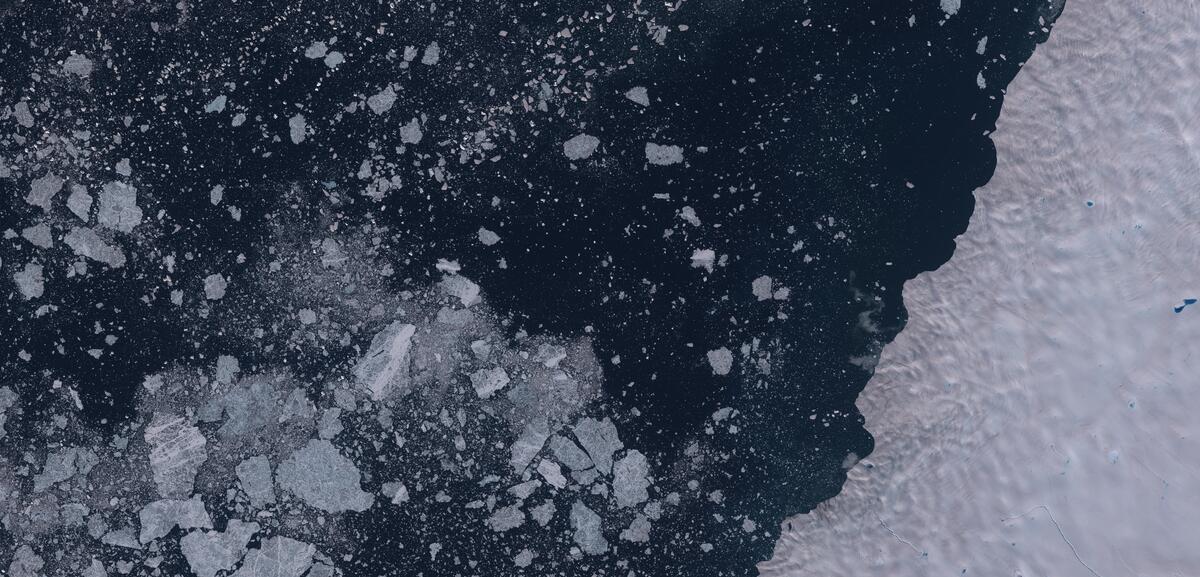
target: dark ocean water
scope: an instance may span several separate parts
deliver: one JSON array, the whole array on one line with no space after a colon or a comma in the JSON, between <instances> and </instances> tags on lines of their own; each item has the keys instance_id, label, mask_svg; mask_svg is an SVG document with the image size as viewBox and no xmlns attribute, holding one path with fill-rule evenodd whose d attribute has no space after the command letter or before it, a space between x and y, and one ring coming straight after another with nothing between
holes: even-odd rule
<instances>
[{"instance_id":1,"label":"dark ocean water","mask_svg":"<svg viewBox=\"0 0 1200 577\"><path fill-rule=\"evenodd\" d=\"M0 9L0 106L28 97L46 60L75 50L96 62L88 89L53 98L54 131L86 126L98 138L122 137L116 158L130 158L141 190L151 192L145 235L131 241L130 263L111 273L68 278L64 267L46 267L47 298L30 305L12 287L0 315L0 383L14 387L34 414L54 379L77 387L88 419L102 430L134 415L134 395L144 376L172 365L207 367L217 355L236 349L244 370L285 364L312 387L353 360L352 353L265 347L228 326L268 321L283 304L247 289L233 305L201 316L171 304L162 285L161 257L178 254L176 278L193 292L207 272L272 261L271 237L292 220L353 228L369 221L397 232L383 244L397 292L434 283L438 258L457 260L515 332L591 337L604 368L605 410L620 416L623 438L663 463L679 459L695 429L719 407L736 407L746 424L743 434L716 441L733 458L705 469L705 483L721 485L727 506L769 527L838 493L848 455L869 455L874 442L854 404L882 347L904 326L902 283L947 261L973 209L972 190L989 180L996 161L990 138L1007 86L1061 8L1044 0L965 2L951 17L937 1L785 2L702 0L683 3L656 21L672 28L662 46L647 35L645 23L622 17L559 38L565 64L553 64L545 40L585 13L606 14L604 3L480 3L274 2L94 3L85 15L76 5L17 2ZM483 528L415 506L402 512L366 514L352 523L364 547L346 571L358 574L506 574L512 554ZM626 560L641 575L748 575L775 542L732 535L698 504ZM458 156L396 151L403 122L420 115L426 144L458 141L478 127L497 145L460 165ZM587 98L556 97L543 113L498 113L508 94L538 94L541 68L589 90ZM770 354L769 376L738 364L732 377L715 376L703 352L758 340ZM20 230L36 221L39 211L20 201L36 168L0 182L3 228ZM379 203L361 197L360 162L372 156L390 157L402 183ZM398 83L395 118L382 128L370 113L340 116L348 104L391 83ZM475 568L400 543L431 538L480 551ZM401 71L393 51L437 41L444 61ZM335 71L297 54L315 40L333 38L346 59ZM601 150L587 161L565 162L561 143L582 131L601 139ZM250 117L246 130L230 130L230 114L198 113L223 92ZM646 141L684 146L684 164L647 166ZM790 292L784 301L750 299L752 281L765 274ZM3 241L6 280L28 259L18 238ZM220 183L245 216L238 221L210 203L208 191ZM702 247L728 258L713 274L691 265L690 255ZM98 323L121 337L99 360L89 355ZM0 138L5 159L36 146L36 134ZM289 141L286 121L300 111L313 131L299 145ZM70 175L89 184L113 179L110 165ZM479 244L476 231L483 225L502 236L502 252ZM719 559L697 555L699 542L733 543ZM622 94L636 85L648 88L650 107L633 104ZM704 226L680 224L684 206L691 207ZM53 314L35 318L35 304L56 304ZM572 564L559 570L586 574L603 569ZM569 62L575 53L586 55L589 73ZM480 150L472 138L456 150Z\"/></svg>"}]
</instances>

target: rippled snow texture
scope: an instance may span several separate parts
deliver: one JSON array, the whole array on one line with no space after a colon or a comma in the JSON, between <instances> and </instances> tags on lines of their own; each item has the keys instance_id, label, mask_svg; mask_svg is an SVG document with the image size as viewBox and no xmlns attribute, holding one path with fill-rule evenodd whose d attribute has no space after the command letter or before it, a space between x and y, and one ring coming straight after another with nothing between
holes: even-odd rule
<instances>
[{"instance_id":1,"label":"rippled snow texture","mask_svg":"<svg viewBox=\"0 0 1200 577\"><path fill-rule=\"evenodd\" d=\"M994 179L980 191L973 219L950 263L907 284L904 295L912 320L884 355L859 403L877 440L877 451L853 470L842 494L810 513L793 519L772 560L760 566L764 575L959 575L990 576L1195 575L1200 568L1200 417L1200 353L1200 308L1172 309L1200 293L1200 101L1200 5L1193 2L1096 0L1068 3L1047 44L1039 48L1011 86L996 135L999 163Z\"/></svg>"}]
</instances>

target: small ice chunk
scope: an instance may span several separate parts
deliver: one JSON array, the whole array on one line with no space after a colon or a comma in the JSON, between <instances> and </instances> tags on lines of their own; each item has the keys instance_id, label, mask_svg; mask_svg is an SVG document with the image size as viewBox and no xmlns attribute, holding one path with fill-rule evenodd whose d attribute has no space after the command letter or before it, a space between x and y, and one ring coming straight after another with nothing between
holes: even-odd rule
<instances>
[{"instance_id":1,"label":"small ice chunk","mask_svg":"<svg viewBox=\"0 0 1200 577\"><path fill-rule=\"evenodd\" d=\"M110 182L105 184L100 195L97 217L98 223L102 226L127 233L142 222L143 212L137 204L137 188L121 182Z\"/></svg>"},{"instance_id":2,"label":"small ice chunk","mask_svg":"<svg viewBox=\"0 0 1200 577\"><path fill-rule=\"evenodd\" d=\"M630 89L623 94L628 99L644 107L648 107L650 104L647 88L643 86L637 86Z\"/></svg>"},{"instance_id":3,"label":"small ice chunk","mask_svg":"<svg viewBox=\"0 0 1200 577\"><path fill-rule=\"evenodd\" d=\"M432 41L425 49L420 62L425 65L436 65L439 61L441 52L440 47L436 41Z\"/></svg>"},{"instance_id":4,"label":"small ice chunk","mask_svg":"<svg viewBox=\"0 0 1200 577\"><path fill-rule=\"evenodd\" d=\"M527 548L523 548L513 559L514 565L520 568L528 567L537 556L537 553L534 552Z\"/></svg>"},{"instance_id":5,"label":"small ice chunk","mask_svg":"<svg viewBox=\"0 0 1200 577\"><path fill-rule=\"evenodd\" d=\"M674 145L661 145L654 143L647 142L645 146L645 156L650 164L662 166L677 164L683 161L683 152L681 147Z\"/></svg>"},{"instance_id":6,"label":"small ice chunk","mask_svg":"<svg viewBox=\"0 0 1200 577\"><path fill-rule=\"evenodd\" d=\"M981 71L977 75L976 82L979 89L986 89L987 85L986 80Z\"/></svg>"},{"instance_id":7,"label":"small ice chunk","mask_svg":"<svg viewBox=\"0 0 1200 577\"><path fill-rule=\"evenodd\" d=\"M41 577L44 565L44 559L36 554L30 546L26 544L22 544L15 552L8 567L7 574L8 577Z\"/></svg>"},{"instance_id":8,"label":"small ice chunk","mask_svg":"<svg viewBox=\"0 0 1200 577\"><path fill-rule=\"evenodd\" d=\"M34 491L39 492L51 487L56 484L67 480L78 474L86 475L98 461L98 457L89 449L71 448L60 449L48 455L44 464L42 472L34 476Z\"/></svg>"},{"instance_id":9,"label":"small ice chunk","mask_svg":"<svg viewBox=\"0 0 1200 577\"><path fill-rule=\"evenodd\" d=\"M316 548L311 544L285 537L277 536L264 541L259 548L249 551L242 560L241 567L230 577L300 577L312 566Z\"/></svg>"},{"instance_id":10,"label":"small ice chunk","mask_svg":"<svg viewBox=\"0 0 1200 577\"><path fill-rule=\"evenodd\" d=\"M707 358L714 375L728 375L732 369L733 361L733 357L731 351L725 347L707 351Z\"/></svg>"},{"instance_id":11,"label":"small ice chunk","mask_svg":"<svg viewBox=\"0 0 1200 577\"><path fill-rule=\"evenodd\" d=\"M580 444L586 451L601 473L608 474L612 466L612 456L615 452L623 447L614 424L606 417L603 421L587 418L582 419L574 426L573 431Z\"/></svg>"},{"instance_id":12,"label":"small ice chunk","mask_svg":"<svg viewBox=\"0 0 1200 577\"><path fill-rule=\"evenodd\" d=\"M496 233L483 227L478 230L478 238L480 242L486 246L490 246L494 245L500 241L500 236Z\"/></svg>"},{"instance_id":13,"label":"small ice chunk","mask_svg":"<svg viewBox=\"0 0 1200 577\"><path fill-rule=\"evenodd\" d=\"M374 497L361 489L361 473L352 461L342 455L329 440L311 439L306 445L296 451L278 467L276 476L279 486L300 498L312 507L332 513L347 511L365 511L374 503Z\"/></svg>"},{"instance_id":14,"label":"small ice chunk","mask_svg":"<svg viewBox=\"0 0 1200 577\"><path fill-rule=\"evenodd\" d=\"M406 124L400 127L400 131L401 142L405 144L417 144L423 139L423 133L418 119L414 117Z\"/></svg>"},{"instance_id":15,"label":"small ice chunk","mask_svg":"<svg viewBox=\"0 0 1200 577\"><path fill-rule=\"evenodd\" d=\"M332 51L326 55L323 62L328 69L334 69L338 66L343 63L345 59L343 53L336 51Z\"/></svg>"},{"instance_id":16,"label":"small ice chunk","mask_svg":"<svg viewBox=\"0 0 1200 577\"><path fill-rule=\"evenodd\" d=\"M349 258L339 242L332 238L324 238L321 244L322 255L321 258L321 264L323 268L330 268L342 266Z\"/></svg>"},{"instance_id":17,"label":"small ice chunk","mask_svg":"<svg viewBox=\"0 0 1200 577\"><path fill-rule=\"evenodd\" d=\"M206 113L223 112L225 109L227 102L227 96L223 94L216 97L206 104L204 109Z\"/></svg>"},{"instance_id":18,"label":"small ice chunk","mask_svg":"<svg viewBox=\"0 0 1200 577\"><path fill-rule=\"evenodd\" d=\"M67 200L67 208L80 219L86 223L89 219L93 199L84 186L80 185L72 185L72 191Z\"/></svg>"},{"instance_id":19,"label":"small ice chunk","mask_svg":"<svg viewBox=\"0 0 1200 577\"><path fill-rule=\"evenodd\" d=\"M570 160L579 160L589 158L598 148L600 141L597 137L582 133L569 139L563 143L563 154Z\"/></svg>"},{"instance_id":20,"label":"small ice chunk","mask_svg":"<svg viewBox=\"0 0 1200 577\"><path fill-rule=\"evenodd\" d=\"M501 367L494 367L490 369L479 369L470 375L470 380L475 391L479 397L484 399L489 398L498 391L504 388L511 381L505 370Z\"/></svg>"},{"instance_id":21,"label":"small ice chunk","mask_svg":"<svg viewBox=\"0 0 1200 577\"><path fill-rule=\"evenodd\" d=\"M210 203L215 206L219 204L223 198L224 186L219 184L214 186L210 191L209 196Z\"/></svg>"},{"instance_id":22,"label":"small ice chunk","mask_svg":"<svg viewBox=\"0 0 1200 577\"><path fill-rule=\"evenodd\" d=\"M976 49L976 53L980 55L985 54L988 40L988 36L984 35L978 42Z\"/></svg>"},{"instance_id":23,"label":"small ice chunk","mask_svg":"<svg viewBox=\"0 0 1200 577\"><path fill-rule=\"evenodd\" d=\"M128 177L132 174L132 170L131 163L129 158L122 158L115 166L115 170L119 175L123 176Z\"/></svg>"},{"instance_id":24,"label":"small ice chunk","mask_svg":"<svg viewBox=\"0 0 1200 577\"><path fill-rule=\"evenodd\" d=\"M186 500L179 500L167 499L155 501L143 507L139 512L140 528L139 540L143 545L165 536L176 526L185 529L199 528L204 529L212 529L212 521L198 495Z\"/></svg>"},{"instance_id":25,"label":"small ice chunk","mask_svg":"<svg viewBox=\"0 0 1200 577\"><path fill-rule=\"evenodd\" d=\"M581 502L577 501L572 504L570 515L570 523L574 532L573 537L575 542L585 554L596 555L605 553L608 548L608 544L602 533L601 526L601 517Z\"/></svg>"},{"instance_id":26,"label":"small ice chunk","mask_svg":"<svg viewBox=\"0 0 1200 577\"><path fill-rule=\"evenodd\" d=\"M62 70L66 73L76 75L80 77L88 77L92 73L93 67L93 62L85 56L75 53L71 53L65 60L62 66Z\"/></svg>"},{"instance_id":27,"label":"small ice chunk","mask_svg":"<svg viewBox=\"0 0 1200 577\"><path fill-rule=\"evenodd\" d=\"M325 42L321 41L315 41L305 50L304 54L306 58L313 59L321 58L325 57L328 51L328 48Z\"/></svg>"},{"instance_id":28,"label":"small ice chunk","mask_svg":"<svg viewBox=\"0 0 1200 577\"><path fill-rule=\"evenodd\" d=\"M298 313L298 318L303 325L309 325L314 324L317 320L317 316L316 312L308 308L302 308Z\"/></svg>"},{"instance_id":29,"label":"small ice chunk","mask_svg":"<svg viewBox=\"0 0 1200 577\"><path fill-rule=\"evenodd\" d=\"M377 115L381 115L389 111L393 106L397 98L397 94L390 84L379 92L371 96L367 100L367 104L371 111Z\"/></svg>"},{"instance_id":30,"label":"small ice chunk","mask_svg":"<svg viewBox=\"0 0 1200 577\"><path fill-rule=\"evenodd\" d=\"M447 295L458 298L464 307L468 307L481 302L479 285L462 276L454 275L446 276L439 284L439 288Z\"/></svg>"},{"instance_id":31,"label":"small ice chunk","mask_svg":"<svg viewBox=\"0 0 1200 577\"><path fill-rule=\"evenodd\" d=\"M410 501L410 494L406 485L402 483L396 483L397 486L391 491L387 491L391 494L390 503L398 505Z\"/></svg>"},{"instance_id":32,"label":"small ice chunk","mask_svg":"<svg viewBox=\"0 0 1200 577\"><path fill-rule=\"evenodd\" d=\"M189 533L180 539L180 549L196 577L214 577L218 572L230 570L245 554L247 545L261 527L256 523L232 519L228 523L224 532L214 531L196 531Z\"/></svg>"},{"instance_id":33,"label":"small ice chunk","mask_svg":"<svg viewBox=\"0 0 1200 577\"><path fill-rule=\"evenodd\" d=\"M203 289L207 300L217 300L222 299L225 295L228 284L225 278L219 274L215 273L207 276L203 279Z\"/></svg>"},{"instance_id":34,"label":"small ice chunk","mask_svg":"<svg viewBox=\"0 0 1200 577\"><path fill-rule=\"evenodd\" d=\"M276 498L270 463L266 456L254 456L244 460L235 467L235 472L241 489L249 497L252 507L258 509L275 502Z\"/></svg>"},{"instance_id":35,"label":"small ice chunk","mask_svg":"<svg viewBox=\"0 0 1200 577\"><path fill-rule=\"evenodd\" d=\"M691 266L694 268L705 268L709 273L713 271L716 260L716 254L714 250L710 249L695 249L691 257Z\"/></svg>"},{"instance_id":36,"label":"small ice chunk","mask_svg":"<svg viewBox=\"0 0 1200 577\"><path fill-rule=\"evenodd\" d=\"M396 321L375 335L368 351L356 365L354 372L358 384L368 392L373 400L379 401L389 396L394 388L398 385L402 391L406 391L409 384L410 351L416 326Z\"/></svg>"},{"instance_id":37,"label":"small ice chunk","mask_svg":"<svg viewBox=\"0 0 1200 577\"><path fill-rule=\"evenodd\" d=\"M621 508L627 508L642 503L649 499L648 488L650 484L649 475L649 467L646 457L640 452L636 450L629 450L626 455L616 462L613 468L613 490L617 505Z\"/></svg>"},{"instance_id":38,"label":"small ice chunk","mask_svg":"<svg viewBox=\"0 0 1200 577\"><path fill-rule=\"evenodd\" d=\"M940 6L947 17L955 15L961 9L961 0L940 0Z\"/></svg>"},{"instance_id":39,"label":"small ice chunk","mask_svg":"<svg viewBox=\"0 0 1200 577\"><path fill-rule=\"evenodd\" d=\"M489 528L496 532L505 532L517 528L524 524L526 516L518 503L497 509L486 521Z\"/></svg>"},{"instance_id":40,"label":"small ice chunk","mask_svg":"<svg viewBox=\"0 0 1200 577\"><path fill-rule=\"evenodd\" d=\"M99 560L94 558L90 562L89 566L81 572L82 577L109 577L103 563Z\"/></svg>"},{"instance_id":41,"label":"small ice chunk","mask_svg":"<svg viewBox=\"0 0 1200 577\"><path fill-rule=\"evenodd\" d=\"M31 112L27 101L21 101L13 106L13 116L14 118L20 126L28 128L32 127L34 123L34 118Z\"/></svg>"},{"instance_id":42,"label":"small ice chunk","mask_svg":"<svg viewBox=\"0 0 1200 577\"><path fill-rule=\"evenodd\" d=\"M693 207L689 206L683 206L680 212L680 217L687 222L694 226L701 226L701 221Z\"/></svg>"},{"instance_id":43,"label":"small ice chunk","mask_svg":"<svg viewBox=\"0 0 1200 577\"><path fill-rule=\"evenodd\" d=\"M161 413L155 413L144 433L144 438L151 448L149 457L154 479L159 492L164 498L185 498L192 493L195 477L201 465L207 460L208 456L205 448L207 441L198 428L188 425L184 417Z\"/></svg>"},{"instance_id":44,"label":"small ice chunk","mask_svg":"<svg viewBox=\"0 0 1200 577\"><path fill-rule=\"evenodd\" d=\"M752 292L758 301L768 300L772 299L773 295L772 287L773 279L769 276L764 275L759 277L758 277L752 281Z\"/></svg>"},{"instance_id":45,"label":"small ice chunk","mask_svg":"<svg viewBox=\"0 0 1200 577\"><path fill-rule=\"evenodd\" d=\"M23 268L13 274L14 281L19 291L26 300L30 300L41 297L44 293L44 279L43 272L44 268L42 265L31 263L26 263Z\"/></svg>"},{"instance_id":46,"label":"small ice chunk","mask_svg":"<svg viewBox=\"0 0 1200 577\"><path fill-rule=\"evenodd\" d=\"M649 541L649 535L651 528L651 524L648 518L644 515L638 514L631 522L628 528L621 531L620 538L627 541L642 543Z\"/></svg>"},{"instance_id":47,"label":"small ice chunk","mask_svg":"<svg viewBox=\"0 0 1200 577\"><path fill-rule=\"evenodd\" d=\"M307 125L305 117L298 113L288 119L289 131L290 140L295 144L299 144L305 140L307 131Z\"/></svg>"},{"instance_id":48,"label":"small ice chunk","mask_svg":"<svg viewBox=\"0 0 1200 577\"><path fill-rule=\"evenodd\" d=\"M52 199L63 187L64 181L55 174L51 172L47 172L46 174L31 181L29 193L26 195L25 202L31 205L40 207L48 212L51 208L51 203Z\"/></svg>"},{"instance_id":49,"label":"small ice chunk","mask_svg":"<svg viewBox=\"0 0 1200 577\"><path fill-rule=\"evenodd\" d=\"M93 229L83 228L73 228L63 239L76 255L91 259L108 265L113 268L120 268L126 263L126 257L120 249L108 245Z\"/></svg>"}]
</instances>

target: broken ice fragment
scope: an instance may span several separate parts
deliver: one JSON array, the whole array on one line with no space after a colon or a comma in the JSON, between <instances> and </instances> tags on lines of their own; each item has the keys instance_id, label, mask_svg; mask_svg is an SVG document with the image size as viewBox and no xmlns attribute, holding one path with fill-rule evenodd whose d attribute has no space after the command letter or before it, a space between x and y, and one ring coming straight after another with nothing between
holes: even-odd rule
<instances>
[{"instance_id":1,"label":"broken ice fragment","mask_svg":"<svg viewBox=\"0 0 1200 577\"><path fill-rule=\"evenodd\" d=\"M594 464L588 454L574 442L562 436L556 435L550 442L550 447L552 452L557 460L571 469L576 471L591 468Z\"/></svg>"},{"instance_id":2,"label":"broken ice fragment","mask_svg":"<svg viewBox=\"0 0 1200 577\"><path fill-rule=\"evenodd\" d=\"M126 258L123 252L116 248L109 245L95 232L91 229L85 228L74 228L64 236L64 241L77 255L104 263L114 268L120 268L125 264Z\"/></svg>"},{"instance_id":3,"label":"broken ice fragment","mask_svg":"<svg viewBox=\"0 0 1200 577\"><path fill-rule=\"evenodd\" d=\"M270 462L266 456L255 456L244 460L234 468L242 491L249 497L252 507L257 509L275 502L275 495Z\"/></svg>"},{"instance_id":4,"label":"broken ice fragment","mask_svg":"<svg viewBox=\"0 0 1200 577\"><path fill-rule=\"evenodd\" d=\"M196 577L214 577L218 572L230 570L245 554L247 545L261 527L256 523L249 523L234 519L229 521L224 532L212 531L196 531L189 533L180 539L180 549Z\"/></svg>"},{"instance_id":5,"label":"broken ice fragment","mask_svg":"<svg viewBox=\"0 0 1200 577\"><path fill-rule=\"evenodd\" d=\"M34 492L43 491L58 483L65 481L78 474L86 475L99 460L93 450L70 447L61 449L48 455L41 473L34 476Z\"/></svg>"},{"instance_id":6,"label":"broken ice fragment","mask_svg":"<svg viewBox=\"0 0 1200 577\"><path fill-rule=\"evenodd\" d=\"M185 529L200 528L205 529L212 528L212 521L199 496L194 496L190 499L184 500L174 500L168 499L155 501L142 508L139 513L140 529L139 540L143 545L165 536L176 526Z\"/></svg>"},{"instance_id":7,"label":"broken ice fragment","mask_svg":"<svg viewBox=\"0 0 1200 577\"><path fill-rule=\"evenodd\" d=\"M207 275L203 281L203 289L207 300L218 300L224 297L227 289L227 281L221 274L213 274Z\"/></svg>"},{"instance_id":8,"label":"broken ice fragment","mask_svg":"<svg viewBox=\"0 0 1200 577\"><path fill-rule=\"evenodd\" d=\"M645 156L650 164L663 166L668 165L672 165L683 161L683 155L681 147L674 145L661 145L654 143L647 142L645 146Z\"/></svg>"},{"instance_id":9,"label":"broken ice fragment","mask_svg":"<svg viewBox=\"0 0 1200 577\"><path fill-rule=\"evenodd\" d=\"M100 195L97 219L100 225L127 233L142 222L143 212L137 204L137 188L121 182L110 182L105 184Z\"/></svg>"},{"instance_id":10,"label":"broken ice fragment","mask_svg":"<svg viewBox=\"0 0 1200 577\"><path fill-rule=\"evenodd\" d=\"M13 109L14 111L13 116L19 125L23 127L29 128L33 126L34 120L27 101L21 101L14 105Z\"/></svg>"},{"instance_id":11,"label":"broken ice fragment","mask_svg":"<svg viewBox=\"0 0 1200 577\"><path fill-rule=\"evenodd\" d=\"M509 377L502 367L495 367L490 369L481 369L471 374L470 379L473 387L475 391L480 398L490 398L493 394L506 386L510 381Z\"/></svg>"},{"instance_id":12,"label":"broken ice fragment","mask_svg":"<svg viewBox=\"0 0 1200 577\"><path fill-rule=\"evenodd\" d=\"M586 134L579 134L564 142L563 145L563 154L570 160L579 160L589 158L595 152L601 142L597 137Z\"/></svg>"},{"instance_id":13,"label":"broken ice fragment","mask_svg":"<svg viewBox=\"0 0 1200 577\"><path fill-rule=\"evenodd\" d=\"M480 302L480 289L479 285L462 276L454 275L445 277L439 284L439 288L447 295L458 298L464 307L469 307Z\"/></svg>"},{"instance_id":14,"label":"broken ice fragment","mask_svg":"<svg viewBox=\"0 0 1200 577\"><path fill-rule=\"evenodd\" d=\"M510 464L518 474L524 471L541 450L550 434L547 423L543 421L526 424L517 440L510 448Z\"/></svg>"},{"instance_id":15,"label":"broken ice fragment","mask_svg":"<svg viewBox=\"0 0 1200 577\"><path fill-rule=\"evenodd\" d=\"M10 577L40 577L44 566L44 559L36 554L29 545L23 543L16 551L8 567L7 574Z\"/></svg>"},{"instance_id":16,"label":"broken ice fragment","mask_svg":"<svg viewBox=\"0 0 1200 577\"><path fill-rule=\"evenodd\" d=\"M368 392L373 400L381 400L389 396L394 388L399 385L403 392L409 384L409 370L410 358L409 353L416 326L396 321L378 333L372 340L369 350L353 369L358 384Z\"/></svg>"},{"instance_id":17,"label":"broken ice fragment","mask_svg":"<svg viewBox=\"0 0 1200 577\"><path fill-rule=\"evenodd\" d=\"M373 504L374 497L360 488L361 474L352 461L340 454L337 448L327 440L311 439L306 445L296 451L277 468L277 481L279 486L300 498L312 507L333 513L345 511L364 511Z\"/></svg>"},{"instance_id":18,"label":"broken ice fragment","mask_svg":"<svg viewBox=\"0 0 1200 577\"><path fill-rule=\"evenodd\" d=\"M576 501L572 505L570 516L570 524L574 531L573 538L576 543L584 553L591 555L598 555L607 551L608 544L602 533L600 517L580 501Z\"/></svg>"},{"instance_id":19,"label":"broken ice fragment","mask_svg":"<svg viewBox=\"0 0 1200 577\"><path fill-rule=\"evenodd\" d=\"M73 53L65 59L61 69L66 73L76 75L80 77L88 77L91 73L93 69L93 62L85 56Z\"/></svg>"},{"instance_id":20,"label":"broken ice fragment","mask_svg":"<svg viewBox=\"0 0 1200 577\"><path fill-rule=\"evenodd\" d=\"M343 53L336 51L332 51L326 55L323 61L326 67L333 69L343 63L345 59Z\"/></svg>"},{"instance_id":21,"label":"broken ice fragment","mask_svg":"<svg viewBox=\"0 0 1200 577\"><path fill-rule=\"evenodd\" d=\"M730 373L733 362L733 357L731 351L725 347L707 351L707 358L714 375L726 375Z\"/></svg>"},{"instance_id":22,"label":"broken ice fragment","mask_svg":"<svg viewBox=\"0 0 1200 577\"><path fill-rule=\"evenodd\" d=\"M160 413L155 413L144 433L144 438L151 448L149 457L154 480L161 496L168 498L186 498L192 493L194 480L200 466L207 460L206 439L197 427L188 425L184 417Z\"/></svg>"},{"instance_id":23,"label":"broken ice fragment","mask_svg":"<svg viewBox=\"0 0 1200 577\"><path fill-rule=\"evenodd\" d=\"M603 421L587 418L582 419L574 426L573 431L580 444L586 451L601 473L608 474L612 466L612 454L624 447L619 439L617 431L611 420L606 417Z\"/></svg>"},{"instance_id":24,"label":"broken ice fragment","mask_svg":"<svg viewBox=\"0 0 1200 577\"><path fill-rule=\"evenodd\" d=\"M31 181L29 193L26 195L25 202L31 205L39 207L46 211L51 210L51 200L63 187L64 181L55 174L51 172L47 172L46 174Z\"/></svg>"},{"instance_id":25,"label":"broken ice fragment","mask_svg":"<svg viewBox=\"0 0 1200 577\"><path fill-rule=\"evenodd\" d=\"M638 86L632 88L624 93L624 96L628 99L642 106L647 107L650 105L647 89L642 86Z\"/></svg>"},{"instance_id":26,"label":"broken ice fragment","mask_svg":"<svg viewBox=\"0 0 1200 577\"><path fill-rule=\"evenodd\" d=\"M321 41L315 41L308 47L306 49L304 53L305 57L312 59L322 58L327 55L328 48L325 42Z\"/></svg>"},{"instance_id":27,"label":"broken ice fragment","mask_svg":"<svg viewBox=\"0 0 1200 577\"><path fill-rule=\"evenodd\" d=\"M940 6L947 17L955 15L961 7L961 0L940 0Z\"/></svg>"},{"instance_id":28,"label":"broken ice fragment","mask_svg":"<svg viewBox=\"0 0 1200 577\"><path fill-rule=\"evenodd\" d=\"M230 577L301 577L312 565L316 549L312 544L285 537L276 536L264 541L261 546L248 552L242 561L242 566Z\"/></svg>"},{"instance_id":29,"label":"broken ice fragment","mask_svg":"<svg viewBox=\"0 0 1200 577\"><path fill-rule=\"evenodd\" d=\"M288 122L289 128L289 135L291 140L294 144L298 144L304 141L306 137L307 126L305 117L301 114L298 113L290 118Z\"/></svg>"},{"instance_id":30,"label":"broken ice fragment","mask_svg":"<svg viewBox=\"0 0 1200 577\"><path fill-rule=\"evenodd\" d=\"M377 115L381 115L389 111L393 106L398 96L390 84L379 92L371 96L367 100L367 104L371 111Z\"/></svg>"},{"instance_id":31,"label":"broken ice fragment","mask_svg":"<svg viewBox=\"0 0 1200 577\"><path fill-rule=\"evenodd\" d=\"M215 206L219 204L223 198L224 186L220 185L215 185L210 191L209 198L211 204Z\"/></svg>"},{"instance_id":32,"label":"broken ice fragment","mask_svg":"<svg viewBox=\"0 0 1200 577\"><path fill-rule=\"evenodd\" d=\"M538 464L537 469L538 473L551 485L560 489L565 487L567 483L566 479L562 474L560 466L555 462L547 460L543 460Z\"/></svg>"},{"instance_id":33,"label":"broken ice fragment","mask_svg":"<svg viewBox=\"0 0 1200 577\"><path fill-rule=\"evenodd\" d=\"M13 274L14 281L19 291L26 300L30 300L41 297L44 293L44 287L43 266L31 263L27 263L23 268Z\"/></svg>"},{"instance_id":34,"label":"broken ice fragment","mask_svg":"<svg viewBox=\"0 0 1200 577\"><path fill-rule=\"evenodd\" d=\"M232 383L234 378L240 371L239 363L237 358L230 355L220 355L217 360L214 378L220 383L227 384Z\"/></svg>"},{"instance_id":35,"label":"broken ice fragment","mask_svg":"<svg viewBox=\"0 0 1200 577\"><path fill-rule=\"evenodd\" d=\"M24 228L21 232L21 236L30 243L40 248L50 248L52 244L51 228L46 223L39 223L39 224Z\"/></svg>"},{"instance_id":36,"label":"broken ice fragment","mask_svg":"<svg viewBox=\"0 0 1200 577\"><path fill-rule=\"evenodd\" d=\"M651 528L651 524L648 518L644 515L638 514L631 522L628 528L621 531L620 536L621 539L633 542L645 542L649 541L649 535Z\"/></svg>"},{"instance_id":37,"label":"broken ice fragment","mask_svg":"<svg viewBox=\"0 0 1200 577\"><path fill-rule=\"evenodd\" d=\"M614 464L613 471L613 491L618 507L625 508L639 504L648 500L649 496L647 489L650 484L648 462L644 455L636 450L629 450L626 455Z\"/></svg>"}]
</instances>

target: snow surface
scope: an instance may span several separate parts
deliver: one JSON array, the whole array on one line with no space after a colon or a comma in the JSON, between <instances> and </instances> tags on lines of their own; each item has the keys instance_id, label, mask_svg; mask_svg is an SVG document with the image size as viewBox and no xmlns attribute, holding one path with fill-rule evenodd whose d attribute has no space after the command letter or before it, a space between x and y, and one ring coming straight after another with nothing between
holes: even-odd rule
<instances>
[{"instance_id":1,"label":"snow surface","mask_svg":"<svg viewBox=\"0 0 1200 577\"><path fill-rule=\"evenodd\" d=\"M786 523L773 559L760 565L762 575L964 575L1027 576L1195 575L1200 563L1196 520L1200 515L1200 398L1194 393L1200 368L1200 310L1173 308L1200 293L1200 255L1196 223L1200 222L1200 102L1194 97L1200 77L1200 11L1194 3L1098 1L1068 3L1052 34L1010 86L997 132L998 166L993 180L980 191L972 222L949 263L906 284L904 294L910 322L885 352L859 403L877 443L874 454L854 467L841 495Z\"/></svg>"}]
</instances>

